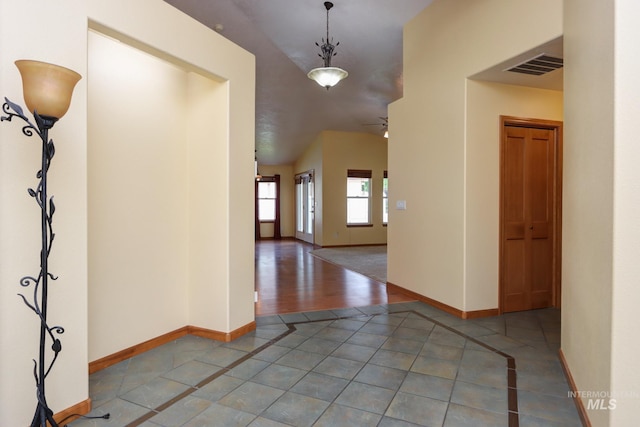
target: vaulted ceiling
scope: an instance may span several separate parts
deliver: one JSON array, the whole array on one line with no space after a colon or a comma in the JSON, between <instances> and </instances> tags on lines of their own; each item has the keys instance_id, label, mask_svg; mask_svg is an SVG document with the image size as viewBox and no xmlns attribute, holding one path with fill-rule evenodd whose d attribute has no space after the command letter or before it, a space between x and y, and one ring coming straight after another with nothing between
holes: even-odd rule
<instances>
[{"instance_id":1,"label":"vaulted ceiling","mask_svg":"<svg viewBox=\"0 0 640 427\"><path fill-rule=\"evenodd\" d=\"M330 36L338 43L332 65L343 68L349 72L349 76L328 91L307 77L308 71L322 65L317 45L326 34L326 11L323 0L164 0L255 55L256 59L256 146L259 163L272 165L293 163L322 130L356 131L383 134L382 118L387 117L387 105L403 96L402 66L402 29L405 24L430 4L432 0L334 0L329 15ZM476 78L499 81L502 63L494 70L489 70ZM558 50L557 41L553 48ZM523 76L510 76L517 79Z\"/></svg>"}]
</instances>

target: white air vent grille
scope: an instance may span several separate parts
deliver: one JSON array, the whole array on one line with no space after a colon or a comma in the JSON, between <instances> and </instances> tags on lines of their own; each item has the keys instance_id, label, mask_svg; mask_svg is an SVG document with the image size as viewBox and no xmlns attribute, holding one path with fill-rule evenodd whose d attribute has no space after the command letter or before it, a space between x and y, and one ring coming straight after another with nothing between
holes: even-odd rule
<instances>
[{"instance_id":1,"label":"white air vent grille","mask_svg":"<svg viewBox=\"0 0 640 427\"><path fill-rule=\"evenodd\" d=\"M563 67L563 59L561 58L553 57L545 54L541 54L515 66L504 70L507 71L539 76Z\"/></svg>"}]
</instances>

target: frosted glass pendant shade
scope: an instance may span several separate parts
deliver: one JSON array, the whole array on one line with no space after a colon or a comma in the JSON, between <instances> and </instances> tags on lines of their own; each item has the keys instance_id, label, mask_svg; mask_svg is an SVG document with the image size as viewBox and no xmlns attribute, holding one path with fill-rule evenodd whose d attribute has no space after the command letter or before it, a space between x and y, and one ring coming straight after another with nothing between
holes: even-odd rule
<instances>
[{"instance_id":1,"label":"frosted glass pendant shade","mask_svg":"<svg viewBox=\"0 0 640 427\"><path fill-rule=\"evenodd\" d=\"M19 60L15 63L20 72L22 79L24 100L30 112L37 111L38 115L59 119L64 116L69 107L74 87L81 78L81 75L67 68L52 64L30 60Z\"/></svg>"},{"instance_id":2,"label":"frosted glass pendant shade","mask_svg":"<svg viewBox=\"0 0 640 427\"><path fill-rule=\"evenodd\" d=\"M320 85L328 89L334 86L343 79L348 76L348 72L340 68L336 67L322 67L313 69L308 73L308 77L316 82Z\"/></svg>"}]
</instances>

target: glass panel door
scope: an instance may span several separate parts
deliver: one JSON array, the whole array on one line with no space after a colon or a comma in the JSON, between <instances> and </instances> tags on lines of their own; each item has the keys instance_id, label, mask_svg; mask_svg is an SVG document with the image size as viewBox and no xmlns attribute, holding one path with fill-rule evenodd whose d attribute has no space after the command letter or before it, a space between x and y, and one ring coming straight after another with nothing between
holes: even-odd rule
<instances>
[{"instance_id":1,"label":"glass panel door","mask_svg":"<svg viewBox=\"0 0 640 427\"><path fill-rule=\"evenodd\" d=\"M295 176L296 184L296 238L314 244L314 214L315 204L313 178L313 171L309 171Z\"/></svg>"}]
</instances>

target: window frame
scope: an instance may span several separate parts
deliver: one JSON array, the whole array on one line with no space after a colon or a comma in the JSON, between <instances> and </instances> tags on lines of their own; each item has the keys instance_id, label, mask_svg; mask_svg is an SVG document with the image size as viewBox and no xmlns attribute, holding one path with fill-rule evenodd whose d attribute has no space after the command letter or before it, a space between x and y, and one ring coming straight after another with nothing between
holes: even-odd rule
<instances>
[{"instance_id":1,"label":"window frame","mask_svg":"<svg viewBox=\"0 0 640 427\"><path fill-rule=\"evenodd\" d=\"M259 206L261 200L273 200L273 219L261 219L261 213L259 208L257 209L258 221L260 223L275 223L277 218L278 188L278 184L275 177L263 177L257 181L257 191L256 198ZM260 184L264 183L273 183L275 187L274 196L272 197L260 197Z\"/></svg>"},{"instance_id":2,"label":"window frame","mask_svg":"<svg viewBox=\"0 0 640 427\"><path fill-rule=\"evenodd\" d=\"M372 170L348 169L347 172L347 178L346 182L347 186L346 190L346 227L373 227L372 218ZM350 222L349 213L349 199L356 199L358 200L367 199L367 222ZM348 190L349 178L368 179L368 194L366 197L360 196L350 196Z\"/></svg>"}]
</instances>

